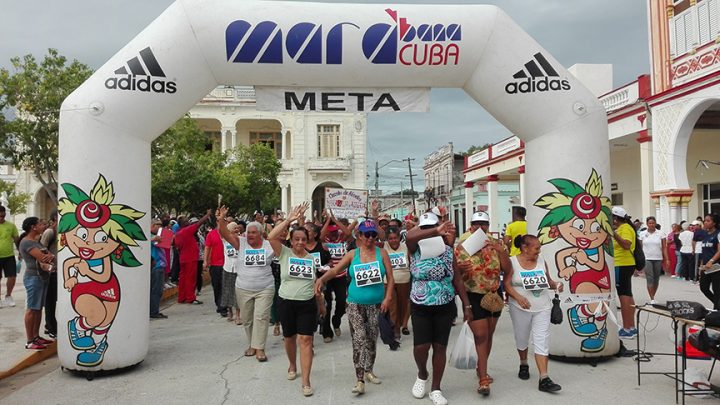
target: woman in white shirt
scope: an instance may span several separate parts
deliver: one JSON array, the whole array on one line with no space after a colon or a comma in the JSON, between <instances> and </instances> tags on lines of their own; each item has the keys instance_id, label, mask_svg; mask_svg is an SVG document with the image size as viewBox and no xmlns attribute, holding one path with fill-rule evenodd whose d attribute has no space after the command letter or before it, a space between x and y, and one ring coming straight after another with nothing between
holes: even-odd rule
<instances>
[{"instance_id":1,"label":"woman in white shirt","mask_svg":"<svg viewBox=\"0 0 720 405\"><path fill-rule=\"evenodd\" d=\"M647 230L640 237L646 260L646 264L644 270L647 285L647 289L651 300L650 304L656 304L655 297L659 284L659 279L662 271L668 268L668 263L666 235L663 231L657 229L657 225L655 217L651 216L646 219Z\"/></svg>"},{"instance_id":2,"label":"woman in white shirt","mask_svg":"<svg viewBox=\"0 0 720 405\"><path fill-rule=\"evenodd\" d=\"M694 235L693 231L689 229L689 225L685 220L680 224L683 230L678 236L681 243L681 247L680 251L681 255L681 266L679 275L680 279L685 279L689 281L694 280L694 244L693 239Z\"/></svg>"},{"instance_id":3,"label":"woman in white shirt","mask_svg":"<svg viewBox=\"0 0 720 405\"><path fill-rule=\"evenodd\" d=\"M241 317L236 297L235 285L237 276L237 251L230 242L222 238L225 258L223 266L223 271L221 283L221 294L220 305L224 307L228 308L228 322L235 321L237 325L242 325ZM237 233L239 225L234 222L227 223L227 229L233 233ZM233 308L235 308L235 318L233 315Z\"/></svg>"},{"instance_id":4,"label":"woman in white shirt","mask_svg":"<svg viewBox=\"0 0 720 405\"><path fill-rule=\"evenodd\" d=\"M518 375L520 379L528 379L529 375L527 359L528 353L528 344L532 332L535 362L539 373L539 390L545 392L555 392L561 390L561 386L553 382L548 375L548 366L550 327L550 317L552 306L552 290L563 291L563 284L552 279L543 260L539 258L541 245L537 237L530 234L516 237L513 243L519 249L521 253L511 258L512 268L509 275L504 278L504 285L510 301L509 309L515 336L516 346L520 359L520 371Z\"/></svg>"}]
</instances>

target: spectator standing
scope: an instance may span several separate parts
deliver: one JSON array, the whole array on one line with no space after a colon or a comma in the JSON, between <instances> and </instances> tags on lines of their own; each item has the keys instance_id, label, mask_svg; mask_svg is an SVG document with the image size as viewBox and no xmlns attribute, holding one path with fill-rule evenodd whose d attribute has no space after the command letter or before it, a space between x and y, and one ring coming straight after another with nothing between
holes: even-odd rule
<instances>
[{"instance_id":1,"label":"spectator standing","mask_svg":"<svg viewBox=\"0 0 720 405\"><path fill-rule=\"evenodd\" d=\"M720 225L720 217L716 214L710 214L705 216L704 222L705 238L702 242L700 288L703 293L713 304L714 310L720 310L720 272L707 273L704 271L708 270L720 260L720 244L718 239L720 232L718 228Z\"/></svg>"},{"instance_id":2,"label":"spectator standing","mask_svg":"<svg viewBox=\"0 0 720 405\"><path fill-rule=\"evenodd\" d=\"M526 215L526 209L521 206L512 206L512 222L507 226L504 238L505 245L507 246L509 252L509 256L515 256L520 253L520 249L513 244L516 237L527 234L527 223L525 219Z\"/></svg>"},{"instance_id":3,"label":"spectator standing","mask_svg":"<svg viewBox=\"0 0 720 405\"><path fill-rule=\"evenodd\" d=\"M180 227L175 236L175 244L179 253L179 263L180 267L178 289L178 302L199 305L203 303L196 298L196 288L198 264L198 260L200 256L199 246L195 236L200 226L208 220L212 210L210 210L199 220L194 217L187 221L183 218L179 221Z\"/></svg>"},{"instance_id":4,"label":"spectator standing","mask_svg":"<svg viewBox=\"0 0 720 405\"><path fill-rule=\"evenodd\" d=\"M47 292L45 303L45 328L44 333L55 340L57 333L56 305L57 301L57 214L57 210L54 210L51 214L47 229L42 234L40 242L54 258L49 276Z\"/></svg>"},{"instance_id":5,"label":"spectator standing","mask_svg":"<svg viewBox=\"0 0 720 405\"><path fill-rule=\"evenodd\" d=\"M648 293L651 299L650 304L656 304L655 297L659 284L660 276L663 270L669 268L669 262L667 252L667 247L666 236L664 232L658 229L655 217L649 216L646 220L647 230L640 236L646 260L644 271L646 279Z\"/></svg>"},{"instance_id":6,"label":"spectator standing","mask_svg":"<svg viewBox=\"0 0 720 405\"><path fill-rule=\"evenodd\" d=\"M19 237L17 228L13 223L6 221L7 212L5 207L0 204L0 281L2 281L2 276L6 277L6 295L0 302L0 306L14 307L16 305L12 297L13 290L16 283L17 265L14 254L13 244L17 242Z\"/></svg>"},{"instance_id":7,"label":"spectator standing","mask_svg":"<svg viewBox=\"0 0 720 405\"><path fill-rule=\"evenodd\" d=\"M623 339L632 339L637 337L637 330L635 326L635 316L634 301L632 289L632 280L635 269L635 261L633 253L636 247L636 231L626 211L621 206L616 206L612 208L612 216L614 229L613 238L615 273L616 287L620 302L623 327L619 332L619 337Z\"/></svg>"},{"instance_id":8,"label":"spectator standing","mask_svg":"<svg viewBox=\"0 0 720 405\"><path fill-rule=\"evenodd\" d=\"M46 297L49 276L54 258L38 240L46 228L47 224L36 217L28 217L22 223L23 234L18 237L18 249L25 264L25 270L23 281L26 292L26 308L24 320L27 341L25 348L32 350L41 350L53 342L38 335L42 316L42 311Z\"/></svg>"},{"instance_id":9,"label":"spectator standing","mask_svg":"<svg viewBox=\"0 0 720 405\"><path fill-rule=\"evenodd\" d=\"M158 246L162 239L158 233L162 227L162 221L156 218L151 221L151 260L150 283L150 302L149 315L151 319L164 319L168 317L160 312L160 304L162 297L165 272L167 265L165 252Z\"/></svg>"},{"instance_id":10,"label":"spectator standing","mask_svg":"<svg viewBox=\"0 0 720 405\"><path fill-rule=\"evenodd\" d=\"M213 289L214 299L216 306L216 312L223 317L228 317L228 308L221 304L223 269L225 257L225 250L222 239L218 230L218 224L214 229L209 232L205 240L204 259L204 269L210 273L211 283Z\"/></svg>"},{"instance_id":11,"label":"spectator standing","mask_svg":"<svg viewBox=\"0 0 720 405\"><path fill-rule=\"evenodd\" d=\"M682 232L678 235L681 245L680 251L681 257L681 264L679 273L679 277L685 280L692 281L694 278L694 244L693 240L694 236L694 231L690 228L695 227L683 221L682 226Z\"/></svg>"},{"instance_id":12,"label":"spectator standing","mask_svg":"<svg viewBox=\"0 0 720 405\"><path fill-rule=\"evenodd\" d=\"M692 222L693 227L692 231L693 231L694 252L693 273L693 278L691 279L694 284L697 284L699 279L699 268L701 257L703 240L707 237L707 233L703 227L702 217L698 217L697 219Z\"/></svg>"}]
</instances>

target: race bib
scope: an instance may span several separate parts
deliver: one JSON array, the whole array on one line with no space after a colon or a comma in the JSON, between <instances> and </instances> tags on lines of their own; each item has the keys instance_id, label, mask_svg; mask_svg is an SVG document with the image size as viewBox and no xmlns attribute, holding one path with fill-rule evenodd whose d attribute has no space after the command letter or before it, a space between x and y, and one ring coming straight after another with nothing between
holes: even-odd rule
<instances>
[{"instance_id":1,"label":"race bib","mask_svg":"<svg viewBox=\"0 0 720 405\"><path fill-rule=\"evenodd\" d=\"M354 279L357 287L363 287L378 284L382 284L383 280L381 275L380 266L378 261L367 263L353 265Z\"/></svg>"},{"instance_id":2,"label":"race bib","mask_svg":"<svg viewBox=\"0 0 720 405\"><path fill-rule=\"evenodd\" d=\"M346 254L346 248L344 243L328 243L326 246L332 258L336 259L341 258Z\"/></svg>"},{"instance_id":3,"label":"race bib","mask_svg":"<svg viewBox=\"0 0 720 405\"><path fill-rule=\"evenodd\" d=\"M546 276L544 271L540 270L534 270L530 271L520 271L520 276L525 290L536 290L549 289L550 287Z\"/></svg>"},{"instance_id":4,"label":"race bib","mask_svg":"<svg viewBox=\"0 0 720 405\"><path fill-rule=\"evenodd\" d=\"M312 280L314 275L313 272L314 272L313 261L312 259L305 259L293 257L290 257L288 262L289 268L289 276L293 278L301 279L306 280Z\"/></svg>"},{"instance_id":5,"label":"race bib","mask_svg":"<svg viewBox=\"0 0 720 405\"><path fill-rule=\"evenodd\" d=\"M316 268L322 267L321 266L321 256L320 252L312 252L314 253L310 253L313 257L313 261Z\"/></svg>"},{"instance_id":6,"label":"race bib","mask_svg":"<svg viewBox=\"0 0 720 405\"><path fill-rule=\"evenodd\" d=\"M393 269L400 268L406 268L408 267L406 254L404 252L401 252L397 253L390 253L389 256L391 265Z\"/></svg>"},{"instance_id":7,"label":"race bib","mask_svg":"<svg viewBox=\"0 0 720 405\"><path fill-rule=\"evenodd\" d=\"M266 253L265 249L245 249L244 254L244 258L245 266L254 267L260 267L266 265Z\"/></svg>"},{"instance_id":8,"label":"race bib","mask_svg":"<svg viewBox=\"0 0 720 405\"><path fill-rule=\"evenodd\" d=\"M225 247L226 256L230 258L234 257L237 255L237 251L236 250L231 244L227 243L226 242Z\"/></svg>"}]
</instances>

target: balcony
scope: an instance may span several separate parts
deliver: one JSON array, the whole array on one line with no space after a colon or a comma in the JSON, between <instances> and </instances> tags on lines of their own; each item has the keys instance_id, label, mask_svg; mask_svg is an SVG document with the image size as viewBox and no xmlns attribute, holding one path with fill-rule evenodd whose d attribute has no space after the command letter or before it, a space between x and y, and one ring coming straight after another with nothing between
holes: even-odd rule
<instances>
[{"instance_id":1,"label":"balcony","mask_svg":"<svg viewBox=\"0 0 720 405\"><path fill-rule=\"evenodd\" d=\"M308 160L306 164L307 172L315 179L317 175L328 174L341 174L346 177L348 175L352 172L351 160L347 158L314 158Z\"/></svg>"},{"instance_id":2,"label":"balcony","mask_svg":"<svg viewBox=\"0 0 720 405\"><path fill-rule=\"evenodd\" d=\"M220 86L212 90L211 93L204 97L201 103L210 103L229 102L245 104L255 104L256 100L255 91L254 87L250 86Z\"/></svg>"}]
</instances>

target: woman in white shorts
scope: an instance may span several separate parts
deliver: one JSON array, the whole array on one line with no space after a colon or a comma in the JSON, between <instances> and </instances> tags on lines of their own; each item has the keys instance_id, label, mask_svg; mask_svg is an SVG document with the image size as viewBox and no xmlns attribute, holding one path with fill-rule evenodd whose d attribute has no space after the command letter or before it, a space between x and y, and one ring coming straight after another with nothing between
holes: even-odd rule
<instances>
[{"instance_id":1,"label":"woman in white shorts","mask_svg":"<svg viewBox=\"0 0 720 405\"><path fill-rule=\"evenodd\" d=\"M549 336L550 318L553 297L552 290L563 291L562 283L554 281L550 276L544 261L540 258L540 243L536 236L529 235L515 237L514 244L522 252L516 256L511 257L512 268L509 277L505 276L504 283L505 289L509 297L509 308L514 330L516 345L520 360L520 368L518 377L524 380L529 379L528 352L528 344L532 331L532 337L535 361L540 375L539 384L539 390L545 392L555 392L561 390L561 386L553 382L548 375Z\"/></svg>"}]
</instances>

